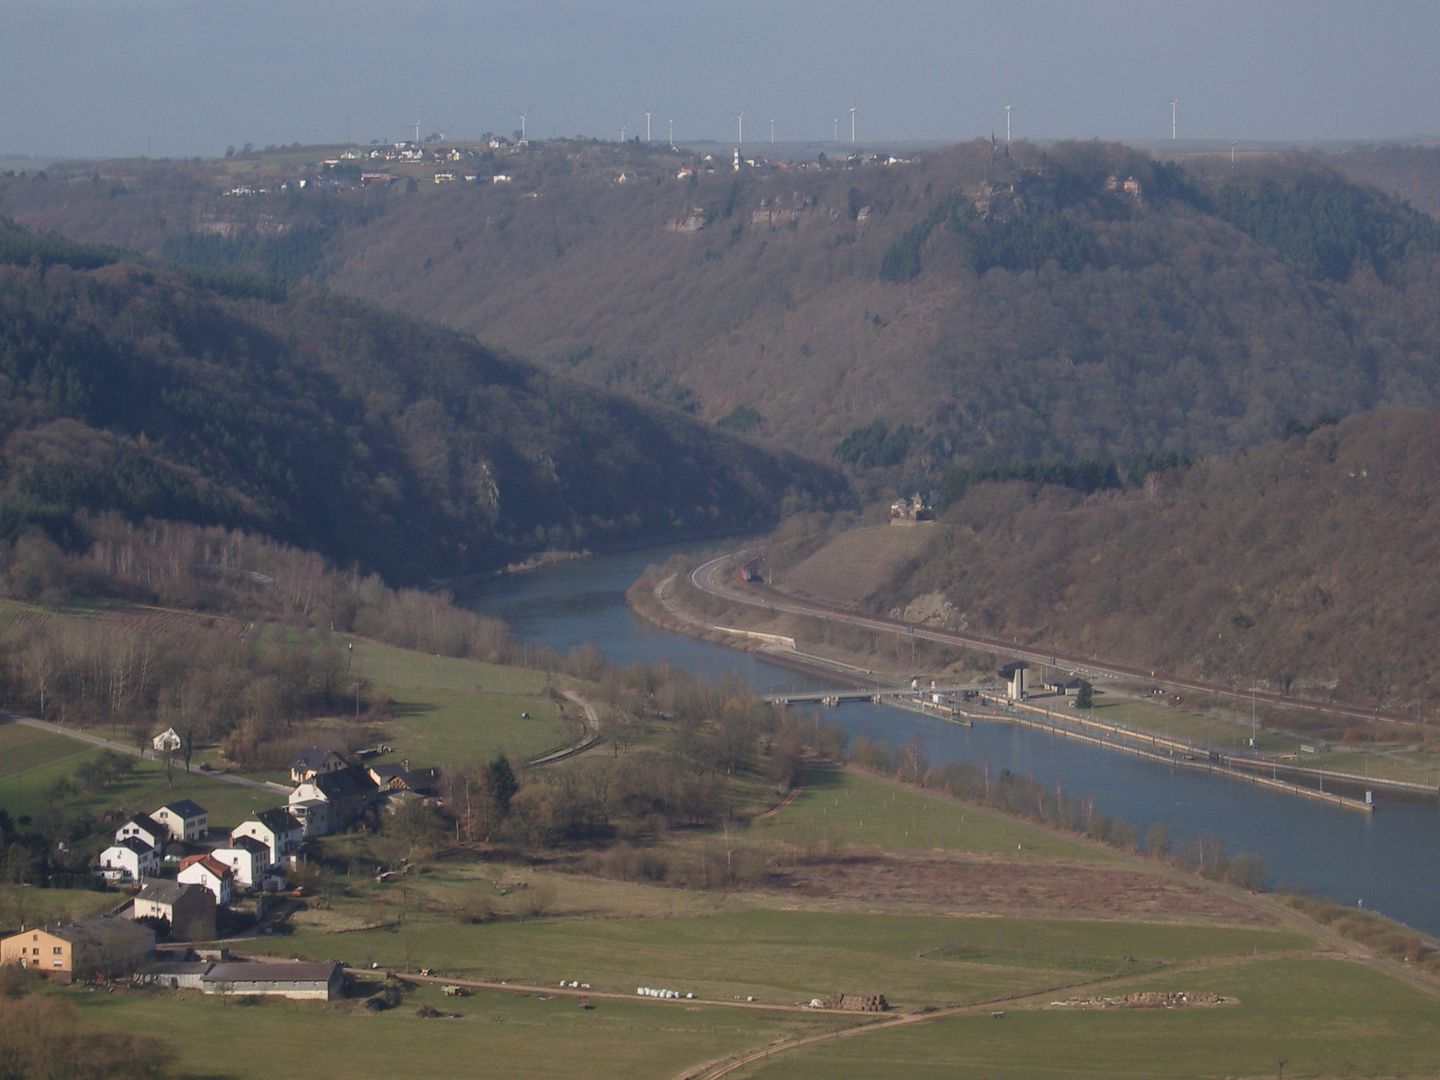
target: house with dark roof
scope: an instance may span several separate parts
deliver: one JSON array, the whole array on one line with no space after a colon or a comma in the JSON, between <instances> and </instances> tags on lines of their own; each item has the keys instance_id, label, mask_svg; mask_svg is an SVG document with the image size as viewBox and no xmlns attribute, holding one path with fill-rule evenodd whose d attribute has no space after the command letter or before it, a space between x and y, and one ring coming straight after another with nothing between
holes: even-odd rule
<instances>
[{"instance_id":1,"label":"house with dark roof","mask_svg":"<svg viewBox=\"0 0 1440 1080\"><path fill-rule=\"evenodd\" d=\"M144 814L136 814L120 825L115 832L115 840L117 844L131 838L141 839L153 849L158 852L170 837L169 829L155 821L151 816Z\"/></svg>"},{"instance_id":2,"label":"house with dark roof","mask_svg":"<svg viewBox=\"0 0 1440 1080\"><path fill-rule=\"evenodd\" d=\"M232 846L242 838L248 837L265 845L269 860L267 867L279 864L283 857L300 846L303 841L303 826L285 808L275 808L257 812L234 828L230 835Z\"/></svg>"},{"instance_id":3,"label":"house with dark roof","mask_svg":"<svg viewBox=\"0 0 1440 1080\"><path fill-rule=\"evenodd\" d=\"M289 796L289 808L298 817L311 817L317 814L316 804L324 804L326 817L324 832L333 832L348 825L364 814L378 793L377 783L366 770L357 766L348 766L344 769L316 775L312 780L299 784ZM317 830L311 829L306 835L315 835Z\"/></svg>"},{"instance_id":4,"label":"house with dark roof","mask_svg":"<svg viewBox=\"0 0 1440 1080\"><path fill-rule=\"evenodd\" d=\"M440 770L436 768L410 769L408 758L397 763L370 766L367 771L381 792L398 791L410 791L423 795L434 794L438 787L440 779Z\"/></svg>"},{"instance_id":5,"label":"house with dark roof","mask_svg":"<svg viewBox=\"0 0 1440 1080\"><path fill-rule=\"evenodd\" d=\"M208 812L202 807L187 798L165 804L149 816L167 830L170 838L176 841L192 841L204 838L208 833Z\"/></svg>"},{"instance_id":6,"label":"house with dark roof","mask_svg":"<svg viewBox=\"0 0 1440 1080\"><path fill-rule=\"evenodd\" d=\"M262 884L265 871L271 865L270 850L267 844L251 836L239 836L232 839L230 846L214 848L210 853L211 857L229 867L233 875L233 885L246 889L258 887Z\"/></svg>"},{"instance_id":7,"label":"house with dark roof","mask_svg":"<svg viewBox=\"0 0 1440 1080\"><path fill-rule=\"evenodd\" d=\"M318 747L310 747L300 751L290 765L292 782L299 784L310 780L315 777L347 768L349 764L343 756L334 750Z\"/></svg>"},{"instance_id":8,"label":"house with dark roof","mask_svg":"<svg viewBox=\"0 0 1440 1080\"><path fill-rule=\"evenodd\" d=\"M176 941L206 941L215 939L217 903L211 892L202 886L155 878L145 880L142 888L133 901L133 918L137 920L154 919L168 924L170 939Z\"/></svg>"},{"instance_id":9,"label":"house with dark roof","mask_svg":"<svg viewBox=\"0 0 1440 1080\"><path fill-rule=\"evenodd\" d=\"M51 980L68 983L78 978L127 974L154 953L155 934L150 928L124 918L103 916L78 922L23 930L0 941L0 964L16 963Z\"/></svg>"},{"instance_id":10,"label":"house with dark roof","mask_svg":"<svg viewBox=\"0 0 1440 1080\"><path fill-rule=\"evenodd\" d=\"M159 869L159 856L156 850L138 836L129 836L104 850L100 857L100 874L108 882L140 881L144 877L154 874Z\"/></svg>"}]
</instances>

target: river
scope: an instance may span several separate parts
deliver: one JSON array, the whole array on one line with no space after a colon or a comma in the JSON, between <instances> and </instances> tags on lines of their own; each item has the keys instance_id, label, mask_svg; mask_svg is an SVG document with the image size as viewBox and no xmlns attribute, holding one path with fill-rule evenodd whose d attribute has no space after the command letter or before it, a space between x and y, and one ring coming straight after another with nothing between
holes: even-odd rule
<instances>
[{"instance_id":1,"label":"river","mask_svg":"<svg viewBox=\"0 0 1440 1080\"><path fill-rule=\"evenodd\" d=\"M1178 839L1199 833L1222 838L1228 853L1251 852L1262 858L1274 885L1376 910L1440 936L1440 807L1434 802L1378 798L1374 815L1255 787L1239 780L1176 768L998 721L977 720L970 729L889 707L856 703L824 712L848 732L900 744L917 732L924 741L932 766L960 759L1034 777L1073 796L1092 795L1098 810L1130 820L1143 836L1153 822L1165 821ZM497 580L471 594L471 607L507 621L518 639L564 652L587 642L598 646L614 664L669 662L708 678L738 670L758 692L822 688L828 684L734 650L655 628L631 612L623 594L647 565L694 548L674 547L589 558Z\"/></svg>"}]
</instances>

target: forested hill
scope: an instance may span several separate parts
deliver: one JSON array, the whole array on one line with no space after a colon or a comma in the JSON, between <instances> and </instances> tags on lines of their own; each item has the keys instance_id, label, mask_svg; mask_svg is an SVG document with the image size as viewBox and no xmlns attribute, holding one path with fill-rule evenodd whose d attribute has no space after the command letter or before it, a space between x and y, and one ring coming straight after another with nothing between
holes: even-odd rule
<instances>
[{"instance_id":1,"label":"forested hill","mask_svg":"<svg viewBox=\"0 0 1440 1080\"><path fill-rule=\"evenodd\" d=\"M33 524L62 541L83 540L84 513L246 526L403 582L487 570L518 555L553 548L603 547L730 532L776 520L784 507L835 498L844 489L838 475L824 467L773 454L672 411L594 389L490 352L464 336L307 288L239 277L174 272L136 263L113 251L37 236L0 223L0 534L11 539Z\"/></svg>"},{"instance_id":2,"label":"forested hill","mask_svg":"<svg viewBox=\"0 0 1440 1080\"><path fill-rule=\"evenodd\" d=\"M1269 438L1292 416L1342 415L1392 401L1440 402L1440 233L1434 219L1336 172L1324 159L1276 155L1160 163L1118 144L962 145L943 152L732 167L730 155L565 140L489 151L459 163L306 166L323 155L301 149L217 163L118 164L0 179L0 210L32 224L196 264L250 269L307 280L440 321L589 381L634 389L711 421L781 439L816 459L893 468L913 482L939 478L952 464L1131 457L1144 452L1209 453ZM359 187L361 168L387 171L396 182Z\"/></svg>"},{"instance_id":3,"label":"forested hill","mask_svg":"<svg viewBox=\"0 0 1440 1080\"><path fill-rule=\"evenodd\" d=\"M1336 422L1292 427L1289 437L1154 474L1136 489L1083 496L1059 487L1019 482L977 483L945 514L926 558L908 560L868 600L868 606L1072 655L1096 656L1246 688L1254 677L1262 690L1412 712L1432 721L1440 688L1440 576L1440 409L1380 409Z\"/></svg>"},{"instance_id":4,"label":"forested hill","mask_svg":"<svg viewBox=\"0 0 1440 1080\"><path fill-rule=\"evenodd\" d=\"M1440 145L1387 145L1357 148L1336 155L1332 160L1337 170L1351 179L1392 195L1430 214L1440 216Z\"/></svg>"}]
</instances>

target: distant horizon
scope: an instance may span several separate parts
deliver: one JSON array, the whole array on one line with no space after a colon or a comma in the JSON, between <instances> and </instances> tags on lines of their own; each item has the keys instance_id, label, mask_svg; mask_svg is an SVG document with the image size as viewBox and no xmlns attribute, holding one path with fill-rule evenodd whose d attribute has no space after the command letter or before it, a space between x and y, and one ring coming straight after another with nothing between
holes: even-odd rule
<instances>
[{"instance_id":1,"label":"distant horizon","mask_svg":"<svg viewBox=\"0 0 1440 1080\"><path fill-rule=\"evenodd\" d=\"M978 136L968 139L859 140L853 144L847 140L746 140L743 145L763 157L766 145L791 152L800 147L807 151L883 150L938 151L976 141L988 141L987 137ZM1234 140L1235 150L1249 152L1295 150L1338 152L1370 146L1440 146L1440 135L1418 134L1385 138L1357 138L1296 140ZM32 162L38 167L106 161L127 161L165 163L224 161L229 155L223 153L179 156L107 155L78 154L70 156L40 155L0 151L0 164ZM1192 153L1229 151L1232 140L1198 138L1194 139L1098 139L1104 143L1115 143L1150 153L1167 149ZM362 149L375 145L393 145L389 142L338 142L272 144L252 147L251 153L259 155L312 150ZM738 144L733 140L701 139L675 140L678 149L734 149ZM531 138L531 143L581 141L620 146L620 142L592 136L559 136L552 138ZM1055 143L1095 141L1065 137L1015 139L1011 141L1044 147ZM447 145L462 145L482 142L482 136L442 140ZM662 140L652 140L649 146L659 151L669 144Z\"/></svg>"},{"instance_id":2,"label":"distant horizon","mask_svg":"<svg viewBox=\"0 0 1440 1080\"><path fill-rule=\"evenodd\" d=\"M729 143L740 112L763 144L773 120L779 140L845 143L852 114L859 144L946 143L1004 135L1009 105L1014 139L1096 138L1134 143L1168 141L1173 121L1180 140L1238 140L1255 143L1412 139L1407 133L1440 131L1440 73L1429 54L1440 33L1440 5L1404 0L1378 8L1345 0L1149 4L1138 0L987 0L963 6L920 0L881 5L865 0L682 0L616 0L582 5L570 0L409 0L319 0L299 6L275 0L238 0L226 6L171 0L0 0L0 153L49 159L219 156L230 143L332 145L399 140L419 125L464 140L520 127L521 110L534 138L643 134L648 110L655 141L668 137L672 118L677 141Z\"/></svg>"}]
</instances>

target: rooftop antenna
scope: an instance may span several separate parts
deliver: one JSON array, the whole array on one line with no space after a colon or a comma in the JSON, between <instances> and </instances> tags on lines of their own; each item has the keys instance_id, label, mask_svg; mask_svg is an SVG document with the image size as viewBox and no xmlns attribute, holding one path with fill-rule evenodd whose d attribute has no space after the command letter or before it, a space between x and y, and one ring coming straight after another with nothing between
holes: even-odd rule
<instances>
[{"instance_id":1,"label":"rooftop antenna","mask_svg":"<svg viewBox=\"0 0 1440 1080\"><path fill-rule=\"evenodd\" d=\"M743 118L748 108L748 104L735 114L737 121L737 141L743 144Z\"/></svg>"},{"instance_id":2,"label":"rooftop antenna","mask_svg":"<svg viewBox=\"0 0 1440 1080\"><path fill-rule=\"evenodd\" d=\"M1172 141L1175 141L1177 137L1177 114L1178 98L1170 101L1172 112Z\"/></svg>"},{"instance_id":3,"label":"rooftop antenna","mask_svg":"<svg viewBox=\"0 0 1440 1080\"><path fill-rule=\"evenodd\" d=\"M853 102L849 110L850 111L851 125L852 129L851 138L852 146L856 141L856 106Z\"/></svg>"},{"instance_id":4,"label":"rooftop antenna","mask_svg":"<svg viewBox=\"0 0 1440 1080\"><path fill-rule=\"evenodd\" d=\"M1011 141L1011 112L1013 107L1010 103L1005 106L1006 134L1007 148Z\"/></svg>"},{"instance_id":5,"label":"rooftop antenna","mask_svg":"<svg viewBox=\"0 0 1440 1080\"><path fill-rule=\"evenodd\" d=\"M646 120L646 141L647 143L651 142L651 118L655 110L647 109L643 109Z\"/></svg>"},{"instance_id":6,"label":"rooftop antenna","mask_svg":"<svg viewBox=\"0 0 1440 1080\"><path fill-rule=\"evenodd\" d=\"M524 142L528 141L526 131L526 124L528 117L528 113L533 110L533 104L523 112L517 109L511 109L521 118L522 126L521 141Z\"/></svg>"}]
</instances>

